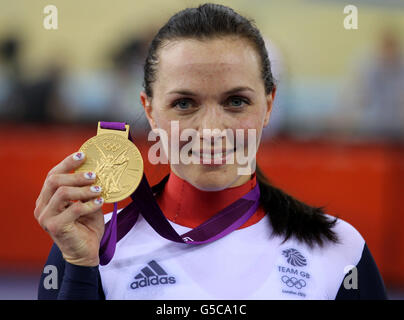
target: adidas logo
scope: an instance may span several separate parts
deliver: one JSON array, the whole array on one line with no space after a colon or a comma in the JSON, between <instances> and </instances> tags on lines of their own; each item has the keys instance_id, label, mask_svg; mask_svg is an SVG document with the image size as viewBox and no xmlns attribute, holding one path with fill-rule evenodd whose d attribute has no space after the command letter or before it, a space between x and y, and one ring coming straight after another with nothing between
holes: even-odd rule
<instances>
[{"instance_id":1,"label":"adidas logo","mask_svg":"<svg viewBox=\"0 0 404 320\"><path fill-rule=\"evenodd\" d=\"M154 259L148 263L146 267L143 268L139 274L135 276L135 281L131 283L130 288L135 289L140 288L152 285L169 284L173 284L176 282L175 277L169 276L167 274L161 266L157 264L157 263Z\"/></svg>"}]
</instances>

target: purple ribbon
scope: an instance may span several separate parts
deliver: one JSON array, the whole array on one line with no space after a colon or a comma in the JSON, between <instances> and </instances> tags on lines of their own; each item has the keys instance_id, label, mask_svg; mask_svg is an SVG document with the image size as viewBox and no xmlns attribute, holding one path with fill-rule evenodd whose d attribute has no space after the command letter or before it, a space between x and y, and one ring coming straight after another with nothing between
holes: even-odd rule
<instances>
[{"instance_id":1,"label":"purple ribbon","mask_svg":"<svg viewBox=\"0 0 404 320\"><path fill-rule=\"evenodd\" d=\"M114 254L117 242L123 238L132 228L141 214L153 229L161 236L167 239L175 242L191 244L202 244L214 241L221 238L242 226L256 211L259 206L260 193L258 184L246 194L239 199L220 211L212 217L197 227L182 235L177 233L165 217L156 200L154 194L161 191L168 179L168 175L157 185L151 188L144 174L138 187L131 196L132 202L117 214L117 203L114 203L114 208L111 219L105 226L105 231L100 244L99 256L101 265L105 265L109 263ZM125 130L125 123L113 122L101 122L100 126L105 129L120 130ZM130 134L128 138L132 141Z\"/></svg>"}]
</instances>

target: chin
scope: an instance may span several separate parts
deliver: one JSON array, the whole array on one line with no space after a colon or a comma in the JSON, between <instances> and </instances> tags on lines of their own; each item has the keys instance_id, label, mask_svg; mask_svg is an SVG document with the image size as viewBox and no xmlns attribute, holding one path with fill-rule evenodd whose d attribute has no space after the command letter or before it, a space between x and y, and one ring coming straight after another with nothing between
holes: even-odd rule
<instances>
[{"instance_id":1,"label":"chin","mask_svg":"<svg viewBox=\"0 0 404 320\"><path fill-rule=\"evenodd\" d=\"M239 178L237 174L237 169L232 166L227 166L212 168L206 168L206 166L194 165L194 166L183 168L177 168L176 172L178 172L179 176L195 187L203 191L217 191L225 189L234 184Z\"/></svg>"},{"instance_id":2,"label":"chin","mask_svg":"<svg viewBox=\"0 0 404 320\"><path fill-rule=\"evenodd\" d=\"M211 179L207 177L203 176L195 181L193 181L192 185L193 185L197 188L204 191L219 191L227 188L230 183L224 179L219 179L215 178Z\"/></svg>"}]
</instances>

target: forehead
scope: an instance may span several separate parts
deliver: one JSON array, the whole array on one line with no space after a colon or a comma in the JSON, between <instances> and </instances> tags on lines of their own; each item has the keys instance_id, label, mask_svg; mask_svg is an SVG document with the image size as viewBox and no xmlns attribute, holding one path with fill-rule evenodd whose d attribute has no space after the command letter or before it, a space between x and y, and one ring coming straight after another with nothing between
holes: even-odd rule
<instances>
[{"instance_id":1,"label":"forehead","mask_svg":"<svg viewBox=\"0 0 404 320\"><path fill-rule=\"evenodd\" d=\"M257 85L262 81L260 77L260 64L258 55L252 46L245 40L228 38L201 41L192 39L188 39L172 41L162 48L159 54L159 60L157 80L162 89L168 90L181 84L191 86L194 84L199 86L203 83L209 83L215 86L226 84L230 85L235 84L244 84Z\"/></svg>"}]
</instances>

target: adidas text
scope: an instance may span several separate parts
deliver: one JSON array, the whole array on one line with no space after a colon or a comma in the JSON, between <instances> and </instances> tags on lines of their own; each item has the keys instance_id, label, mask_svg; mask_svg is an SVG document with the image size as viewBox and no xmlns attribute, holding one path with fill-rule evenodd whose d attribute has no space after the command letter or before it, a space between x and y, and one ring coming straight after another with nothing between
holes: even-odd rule
<instances>
[{"instance_id":1,"label":"adidas text","mask_svg":"<svg viewBox=\"0 0 404 320\"><path fill-rule=\"evenodd\" d=\"M167 284L173 284L176 282L175 277L171 277L163 276L162 277L156 276L150 276L152 277L145 278L141 280L135 281L130 284L131 288L134 289L140 288L152 285Z\"/></svg>"}]
</instances>

